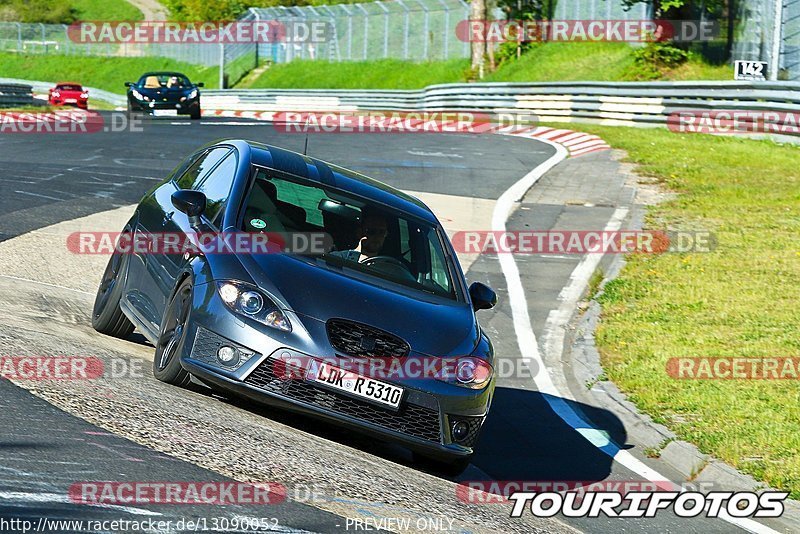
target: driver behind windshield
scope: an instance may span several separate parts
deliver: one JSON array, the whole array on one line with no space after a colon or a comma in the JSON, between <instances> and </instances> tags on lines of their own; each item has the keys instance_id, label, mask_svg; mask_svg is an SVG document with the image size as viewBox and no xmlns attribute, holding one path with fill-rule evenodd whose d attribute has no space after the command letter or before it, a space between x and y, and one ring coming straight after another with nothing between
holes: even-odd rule
<instances>
[{"instance_id":1,"label":"driver behind windshield","mask_svg":"<svg viewBox=\"0 0 800 534\"><path fill-rule=\"evenodd\" d=\"M180 80L177 76L171 76L167 84L167 87L171 89L174 88L181 88L182 84Z\"/></svg>"},{"instance_id":2,"label":"driver behind windshield","mask_svg":"<svg viewBox=\"0 0 800 534\"><path fill-rule=\"evenodd\" d=\"M385 217L377 213L371 212L362 212L361 224L359 225L358 234L359 242L355 249L350 250L336 251L329 253L332 255L338 256L350 261L361 262L369 258L380 255L382 249L388 232L387 221Z\"/></svg>"}]
</instances>

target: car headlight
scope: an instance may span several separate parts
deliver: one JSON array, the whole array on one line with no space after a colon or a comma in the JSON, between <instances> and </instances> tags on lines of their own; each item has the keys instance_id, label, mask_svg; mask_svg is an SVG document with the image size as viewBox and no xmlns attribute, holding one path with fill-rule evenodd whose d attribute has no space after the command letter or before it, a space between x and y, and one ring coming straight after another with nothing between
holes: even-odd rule
<instances>
[{"instance_id":1,"label":"car headlight","mask_svg":"<svg viewBox=\"0 0 800 534\"><path fill-rule=\"evenodd\" d=\"M88 97L88 92L84 92L80 94L80 98L85 99L89 98Z\"/></svg>"},{"instance_id":2,"label":"car headlight","mask_svg":"<svg viewBox=\"0 0 800 534\"><path fill-rule=\"evenodd\" d=\"M53 97L58 98L60 97L60 93L57 91L53 91L52 94Z\"/></svg>"},{"instance_id":3,"label":"car headlight","mask_svg":"<svg viewBox=\"0 0 800 534\"><path fill-rule=\"evenodd\" d=\"M289 320L273 301L256 288L247 284L236 281L218 281L217 286L218 294L227 307L236 313L253 319L269 327L288 332L292 329Z\"/></svg>"},{"instance_id":4,"label":"car headlight","mask_svg":"<svg viewBox=\"0 0 800 534\"><path fill-rule=\"evenodd\" d=\"M483 359L472 356L443 359L441 369L438 374L437 379L451 384L472 389L482 389L488 384L493 375L493 370L491 365Z\"/></svg>"},{"instance_id":5,"label":"car headlight","mask_svg":"<svg viewBox=\"0 0 800 534\"><path fill-rule=\"evenodd\" d=\"M135 99L140 100L146 100L144 96L139 92L135 89L132 89L132 94Z\"/></svg>"},{"instance_id":6,"label":"car headlight","mask_svg":"<svg viewBox=\"0 0 800 534\"><path fill-rule=\"evenodd\" d=\"M189 93L188 92L187 99L191 99L195 98L198 94L198 93L197 89L192 89Z\"/></svg>"}]
</instances>

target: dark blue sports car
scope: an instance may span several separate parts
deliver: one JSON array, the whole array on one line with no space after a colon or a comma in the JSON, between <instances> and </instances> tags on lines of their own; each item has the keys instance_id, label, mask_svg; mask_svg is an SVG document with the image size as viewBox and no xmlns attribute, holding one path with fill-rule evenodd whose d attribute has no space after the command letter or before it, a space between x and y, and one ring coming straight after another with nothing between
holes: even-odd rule
<instances>
[{"instance_id":1,"label":"dark blue sports car","mask_svg":"<svg viewBox=\"0 0 800 534\"><path fill-rule=\"evenodd\" d=\"M194 84L183 74L176 72L149 72L142 75L136 83L126 82L127 92L127 110L129 114L136 112L157 116L167 116L190 115L191 119L201 119L201 109L199 88L205 86L202 82Z\"/></svg>"},{"instance_id":2,"label":"dark blue sports car","mask_svg":"<svg viewBox=\"0 0 800 534\"><path fill-rule=\"evenodd\" d=\"M146 242L150 245L121 248L111 257L99 287L93 311L93 327L101 333L124 338L137 328L155 345L154 374L161 381L184 386L193 378L209 387L315 416L403 444L423 458L434 459L456 473L467 466L492 401L495 383L493 346L477 322L475 312L496 305L495 292L477 281L468 287L452 246L436 217L420 200L365 176L292 151L233 139L207 146L192 154L163 181L145 195L123 233L125 243ZM315 247L289 245L299 236L308 244L308 236L324 236ZM262 250L251 247L261 236L275 245ZM203 247L185 246L196 241Z\"/></svg>"}]
</instances>

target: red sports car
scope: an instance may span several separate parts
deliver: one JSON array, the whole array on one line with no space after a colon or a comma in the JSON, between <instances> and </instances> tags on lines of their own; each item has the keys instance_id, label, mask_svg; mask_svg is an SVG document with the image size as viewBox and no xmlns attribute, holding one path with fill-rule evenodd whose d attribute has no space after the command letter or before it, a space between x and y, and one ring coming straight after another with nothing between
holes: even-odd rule
<instances>
[{"instance_id":1,"label":"red sports car","mask_svg":"<svg viewBox=\"0 0 800 534\"><path fill-rule=\"evenodd\" d=\"M58 83L55 87L50 89L48 101L50 105L56 106L67 105L74 105L82 109L87 109L88 105L88 91L84 90L80 84L74 83Z\"/></svg>"}]
</instances>

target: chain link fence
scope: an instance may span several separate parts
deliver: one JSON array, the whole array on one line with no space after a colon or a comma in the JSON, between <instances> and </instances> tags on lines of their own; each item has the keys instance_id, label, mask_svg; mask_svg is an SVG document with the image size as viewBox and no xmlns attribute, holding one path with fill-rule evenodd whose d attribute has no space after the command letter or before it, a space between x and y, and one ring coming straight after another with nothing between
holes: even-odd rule
<instances>
[{"instance_id":1,"label":"chain link fence","mask_svg":"<svg viewBox=\"0 0 800 534\"><path fill-rule=\"evenodd\" d=\"M779 79L790 80L800 80L800 0L741 0L739 11L741 21L734 48L734 59L743 60L767 61Z\"/></svg>"},{"instance_id":2,"label":"chain link fence","mask_svg":"<svg viewBox=\"0 0 800 534\"><path fill-rule=\"evenodd\" d=\"M31 24L0 21L0 51L32 54L55 54L116 57L163 57L207 67L219 67L219 86L230 87L262 62L283 63L299 59L346 61L388 58L416 61L441 60L469 57L470 44L458 38L456 29L459 23L470 18L469 3L463 0L385 0L366 3L262 8L250 8L240 21L244 22L276 21L288 28L324 23L328 28L324 39L317 41L287 39L268 43L202 44L155 43L80 43L72 40L65 25ZM767 61L773 69L779 65L781 79L800 80L800 0L739 0L735 18L735 38L731 59ZM651 2L642 2L626 9L621 0L558 0L553 18L564 20L643 20L652 18Z\"/></svg>"},{"instance_id":3,"label":"chain link fence","mask_svg":"<svg viewBox=\"0 0 800 534\"><path fill-rule=\"evenodd\" d=\"M261 43L258 55L275 63L288 62L297 59L323 59L333 61L343 61L390 58L418 61L464 58L469 56L469 43L458 39L456 29L458 23L469 18L469 4L462 0L391 0L365 3L348 4L262 8L251 8L247 14L257 20L276 20L290 28L296 25L307 25L314 22L323 22L329 25L327 38L323 42L313 43L290 42L282 43Z\"/></svg>"},{"instance_id":4,"label":"chain link fence","mask_svg":"<svg viewBox=\"0 0 800 534\"><path fill-rule=\"evenodd\" d=\"M229 87L257 65L256 45L251 43L221 44L217 43L201 44L168 43L82 43L71 38L68 25L54 24L34 24L10 22L0 22L0 51L24 54L47 54L56 55L143 58L148 57L168 58L186 63L208 67L221 67L218 83L218 87Z\"/></svg>"},{"instance_id":5,"label":"chain link fence","mask_svg":"<svg viewBox=\"0 0 800 534\"><path fill-rule=\"evenodd\" d=\"M554 18L558 20L649 20L653 18L652 5L643 2L627 10L620 0L559 0L556 6Z\"/></svg>"}]
</instances>

